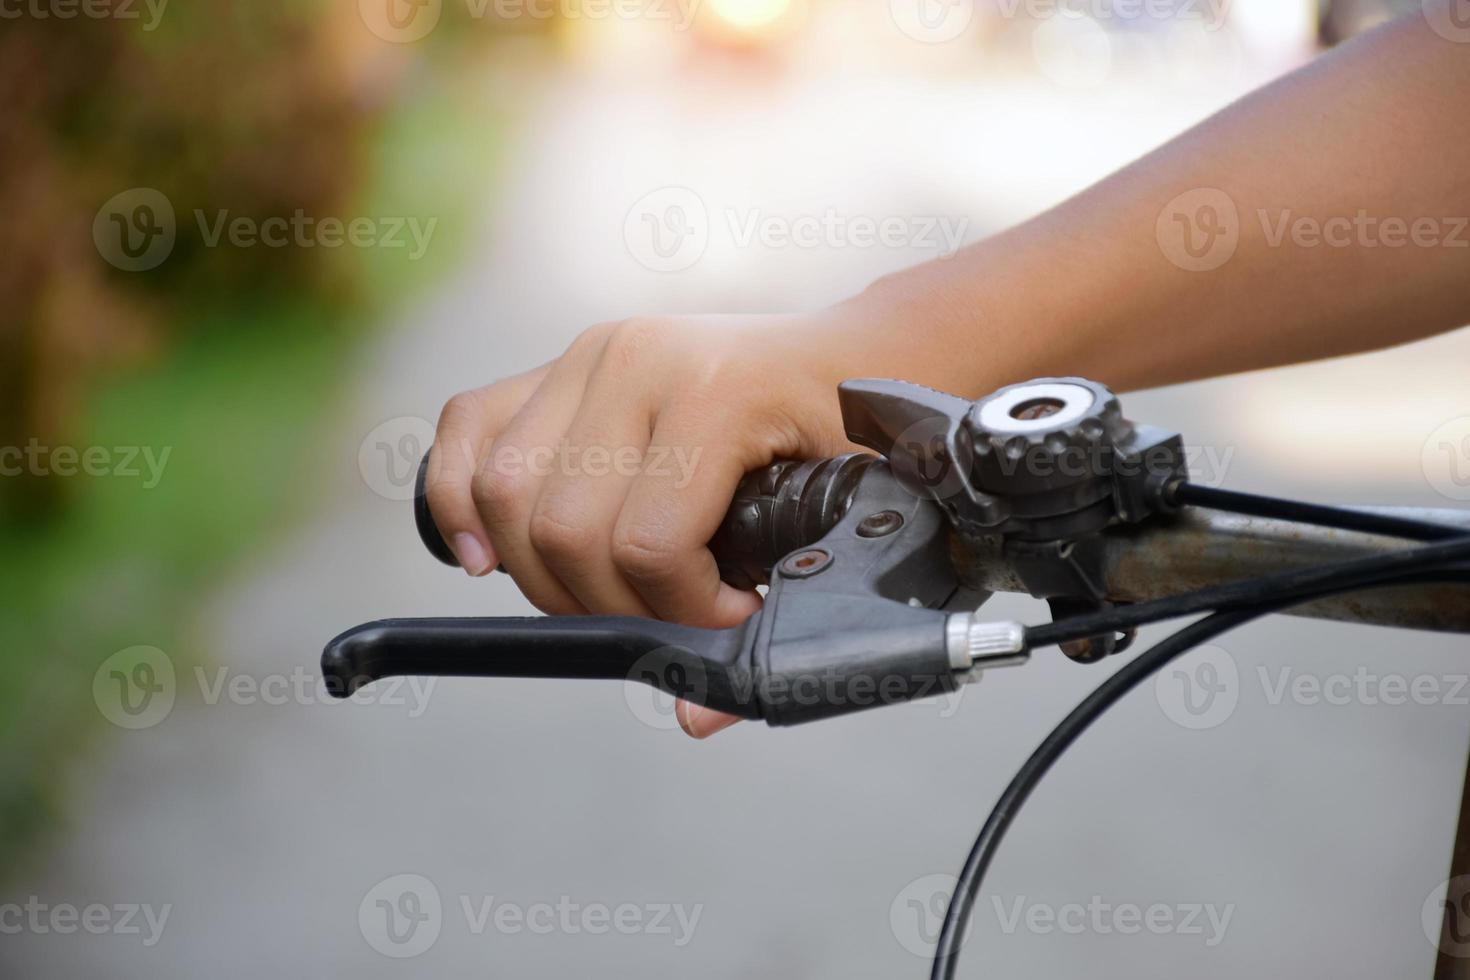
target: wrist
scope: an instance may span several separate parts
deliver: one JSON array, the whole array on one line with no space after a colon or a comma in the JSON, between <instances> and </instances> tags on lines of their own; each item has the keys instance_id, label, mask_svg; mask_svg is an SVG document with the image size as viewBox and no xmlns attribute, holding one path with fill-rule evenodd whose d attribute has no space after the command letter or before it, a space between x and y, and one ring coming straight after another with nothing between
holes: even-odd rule
<instances>
[{"instance_id":1,"label":"wrist","mask_svg":"<svg viewBox=\"0 0 1470 980\"><path fill-rule=\"evenodd\" d=\"M910 381L967 398L976 398L1028 371L1024 348L1008 341L1012 335L993 295L987 295L983 274L959 256L900 271L877 280L861 292L823 312L823 318L829 322L845 355L838 359L850 377L889 377Z\"/></svg>"}]
</instances>

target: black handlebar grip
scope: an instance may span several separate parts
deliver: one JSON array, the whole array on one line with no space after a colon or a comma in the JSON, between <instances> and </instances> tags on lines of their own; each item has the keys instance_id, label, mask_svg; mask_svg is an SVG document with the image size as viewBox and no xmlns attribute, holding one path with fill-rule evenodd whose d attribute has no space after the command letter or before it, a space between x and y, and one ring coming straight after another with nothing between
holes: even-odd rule
<instances>
[{"instance_id":1,"label":"black handlebar grip","mask_svg":"<svg viewBox=\"0 0 1470 980\"><path fill-rule=\"evenodd\" d=\"M877 457L861 453L853 453L833 458L800 462L784 461L747 474L739 484L729 510L709 546L716 559L722 580L739 588L749 589L769 581L771 569L782 557L821 539L842 519L864 474Z\"/></svg>"},{"instance_id":2,"label":"black handlebar grip","mask_svg":"<svg viewBox=\"0 0 1470 980\"><path fill-rule=\"evenodd\" d=\"M786 554L816 542L842 519L864 474L876 458L868 454L854 453L829 459L779 462L746 475L738 486L727 515L709 545L716 558L722 580L745 590L768 581L771 569ZM427 550L441 562L457 568L459 563L438 529L429 508L426 493L429 459L427 453L419 465L415 488L414 513L418 533Z\"/></svg>"},{"instance_id":3,"label":"black handlebar grip","mask_svg":"<svg viewBox=\"0 0 1470 980\"><path fill-rule=\"evenodd\" d=\"M425 453L418 468L414 494L414 519L419 536L428 552L441 562L452 567L459 567L459 562L435 524L427 499L427 479L431 453Z\"/></svg>"}]
</instances>

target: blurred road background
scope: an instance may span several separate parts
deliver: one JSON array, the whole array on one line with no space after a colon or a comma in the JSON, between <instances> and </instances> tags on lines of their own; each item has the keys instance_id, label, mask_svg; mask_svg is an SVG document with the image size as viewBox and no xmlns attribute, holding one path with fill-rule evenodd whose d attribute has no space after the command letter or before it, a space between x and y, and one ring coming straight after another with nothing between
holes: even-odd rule
<instances>
[{"instance_id":1,"label":"blurred road background","mask_svg":"<svg viewBox=\"0 0 1470 980\"><path fill-rule=\"evenodd\" d=\"M172 450L160 476L33 477L5 487L6 589L22 601L1 619L11 674L0 719L5 872L0 882L0 975L23 977L216 977L923 976L944 888L994 797L1044 733L1112 668L1083 669L1050 655L949 698L784 732L744 725L699 745L674 732L667 702L617 685L469 681L381 690L338 705L314 683L320 644L351 624L391 615L522 614L531 610L503 576L474 581L436 565L417 545L406 501L413 466L448 395L553 357L586 325L635 313L797 310L840 299L879 275L977 239L1054 203L1317 51L1323 31L1312 4L1180 5L1171 17L1007 15L1014 5L709 1L691 21L672 2L626 17L563 4L556 18L471 16L448 2L388 21L377 4L325 4L316 23L231 14L232 29L210 31L169 7L152 35L128 24L168 108L121 135L90 118L77 89L32 102L36 125L7 135L30 152L9 199L32 201L50 187L64 234L10 283L25 392L76 391L71 399L11 396L13 443ZM1001 852L960 970L964 976L1430 976L1435 950L1421 920L1446 872L1470 731L1463 640L1277 618L1227 637L1187 668L1226 685L1204 715L1181 714L1172 676L1121 704L1048 778ZM1183 430L1206 481L1315 499L1451 506L1470 496L1435 434L1470 411L1463 380L1470 339L1456 335L1390 353L1132 395L1129 414ZM295 210L433 229L421 261L409 248L201 247L193 211L288 216ZM135 187L161 192L176 214L175 246L156 266L129 272L91 238L93 211ZM1439 693L1420 702L1282 695L1282 684L1302 676L1421 679ZM55 159L125 143L136 150L89 175L72 210ZM184 127L210 98L264 106L189 142ZM201 32L246 66L236 93L189 44ZM896 247L861 243L860 224L895 219L905 231ZM822 227L814 244L744 234L768 219L774 228ZM1167 909L1171 929L1126 928L1125 907ZM38 19L23 23L35 52L73 44ZM1040 603L997 597L995 614L1042 618ZM1331 28L1347 34L1382 14L1360 4ZM118 22L87 26L102 49ZM1046 924L1070 907L1109 910Z\"/></svg>"}]
</instances>

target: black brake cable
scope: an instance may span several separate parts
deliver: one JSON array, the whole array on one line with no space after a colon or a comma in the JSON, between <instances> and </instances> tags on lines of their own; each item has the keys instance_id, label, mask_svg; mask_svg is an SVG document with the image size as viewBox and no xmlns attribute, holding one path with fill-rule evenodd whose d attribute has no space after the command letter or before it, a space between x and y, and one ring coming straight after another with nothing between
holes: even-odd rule
<instances>
[{"instance_id":1,"label":"black brake cable","mask_svg":"<svg viewBox=\"0 0 1470 980\"><path fill-rule=\"evenodd\" d=\"M930 980L954 980L965 923L969 920L984 875L1013 819L1042 778L1085 730L1119 700L1167 664L1201 644L1247 622L1302 602L1303 597L1261 603L1253 607L1215 612L1174 633L1129 662L1098 687L1058 724L1021 767L993 808L974 843L958 879L936 948ZM1305 600L1348 591L1422 582L1470 582L1470 570L1428 571L1418 569L1384 580L1345 588L1331 587L1306 596Z\"/></svg>"},{"instance_id":2,"label":"black brake cable","mask_svg":"<svg viewBox=\"0 0 1470 980\"><path fill-rule=\"evenodd\" d=\"M1176 501L1241 513L1442 543L1237 583L1119 609L1113 613L1132 612L1133 625L1212 609L1216 611L1167 637L1116 672L1065 717L1030 756L995 804L975 841L956 885L935 951L931 980L954 980L960 942L984 876L1010 824L1040 780L1081 734L1116 702L1171 661L1203 643L1249 621L1309 600L1346 592L1419 582L1470 581L1470 571L1456 564L1470 557L1470 540L1447 540L1470 536L1466 530L1382 515L1198 487L1185 483L1172 488ZM1028 647L1086 636L1116 628L1110 613L1027 629ZM1058 626L1077 627L1076 634Z\"/></svg>"},{"instance_id":3,"label":"black brake cable","mask_svg":"<svg viewBox=\"0 0 1470 980\"><path fill-rule=\"evenodd\" d=\"M1184 481L1175 484L1165 491L1165 500L1174 505L1197 506L1231 513L1324 526L1345 530L1422 541L1440 541L1470 533L1468 529L1417 520L1383 513L1322 505L1204 486Z\"/></svg>"},{"instance_id":4,"label":"black brake cable","mask_svg":"<svg viewBox=\"0 0 1470 980\"><path fill-rule=\"evenodd\" d=\"M1113 632L1124 632L1148 623L1202 612L1252 607L1261 603L1289 599L1315 588L1336 586L1343 590L1402 572L1470 557L1470 530L1379 514L1197 486L1188 482L1174 485L1167 493L1172 501L1222 510L1436 543L1325 565L1313 566L1140 603L1119 606L1103 612L1027 628L1027 647L1052 645Z\"/></svg>"},{"instance_id":5,"label":"black brake cable","mask_svg":"<svg viewBox=\"0 0 1470 980\"><path fill-rule=\"evenodd\" d=\"M931 980L953 980L957 966L960 941L977 897L981 881L1013 819L1041 779L1073 743L1099 717L1119 699L1166 664L1193 647L1270 610L1262 609L1215 613L1174 634L1128 663L1099 687L1065 717L1030 756L1010 782L991 811L973 845L956 884L935 951Z\"/></svg>"},{"instance_id":6,"label":"black brake cable","mask_svg":"<svg viewBox=\"0 0 1470 980\"><path fill-rule=\"evenodd\" d=\"M1189 592L1152 601L1118 606L1105 612L1073 617L1025 629L1026 645L1030 649L1133 628L1161 620L1212 611L1246 609L1282 601L1293 604L1301 597L1314 594L1320 597L1361 587L1392 578L1470 560L1470 535L1463 535L1454 539L1326 565L1318 565Z\"/></svg>"}]
</instances>

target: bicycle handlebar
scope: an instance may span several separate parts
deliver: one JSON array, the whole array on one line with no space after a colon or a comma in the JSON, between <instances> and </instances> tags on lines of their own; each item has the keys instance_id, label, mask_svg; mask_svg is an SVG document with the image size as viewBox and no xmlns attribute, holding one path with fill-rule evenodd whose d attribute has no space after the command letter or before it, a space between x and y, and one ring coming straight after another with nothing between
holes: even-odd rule
<instances>
[{"instance_id":1,"label":"bicycle handlebar","mask_svg":"<svg viewBox=\"0 0 1470 980\"><path fill-rule=\"evenodd\" d=\"M1393 537L1320 528L1284 520L1219 512L1195 506L1172 518L1138 528L1117 528L1099 539L1109 602L1145 602L1180 590L1195 590L1288 569L1357 558L1399 546ZM766 583L780 558L820 541L848 511L858 485L877 458L855 453L833 458L803 462L783 461L750 473L740 482L725 518L710 544L723 580L741 589ZM1463 585L1442 584L1399 587L1358 595L1325 598L1282 611L1285 615L1450 632L1470 632L1470 608ZM1013 563L1000 553L959 538L951 550L960 583L974 593L1031 591ZM459 567L427 508L426 486L431 459L426 455L419 466L414 507L415 524L425 548L440 562ZM1424 521L1470 533L1470 512L1452 509L1364 508L1362 512L1407 521Z\"/></svg>"}]
</instances>

